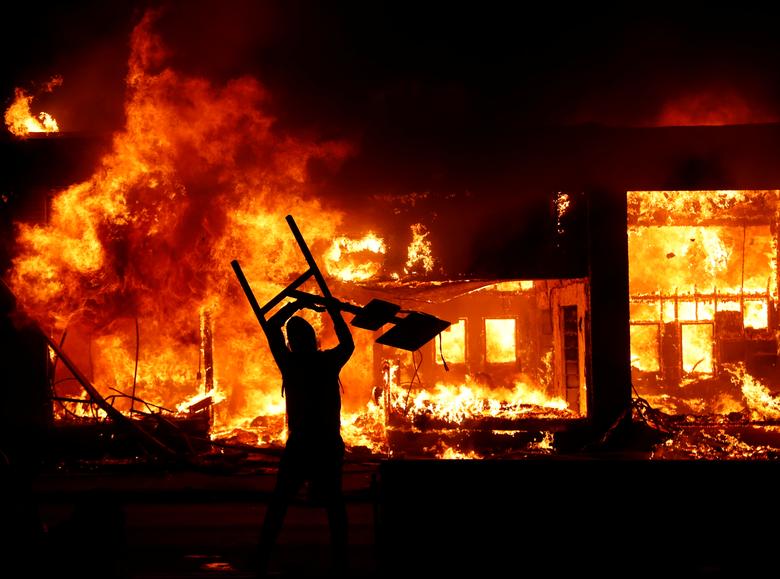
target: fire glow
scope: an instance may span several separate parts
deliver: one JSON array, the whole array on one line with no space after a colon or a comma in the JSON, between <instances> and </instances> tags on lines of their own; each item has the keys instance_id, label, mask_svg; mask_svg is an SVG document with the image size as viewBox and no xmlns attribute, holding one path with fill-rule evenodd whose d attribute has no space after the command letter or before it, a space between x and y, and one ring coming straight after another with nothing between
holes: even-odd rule
<instances>
[{"instance_id":1,"label":"fire glow","mask_svg":"<svg viewBox=\"0 0 780 579\"><path fill-rule=\"evenodd\" d=\"M432 253L432 245L428 237L430 233L423 224L419 223L411 225L412 239L407 251L407 259L404 270L405 274L418 272L422 273L430 273L434 267L434 259Z\"/></svg>"},{"instance_id":2,"label":"fire glow","mask_svg":"<svg viewBox=\"0 0 780 579\"><path fill-rule=\"evenodd\" d=\"M14 100L5 112L4 119L9 132L18 137L25 137L32 133L51 133L60 131L57 121L48 112L41 112L36 115L31 112L31 107L34 97L21 88L15 88ZM61 85L63 81L62 77L55 77L44 86L44 92L50 92L56 87Z\"/></svg>"},{"instance_id":3,"label":"fire glow","mask_svg":"<svg viewBox=\"0 0 780 579\"><path fill-rule=\"evenodd\" d=\"M701 414L739 411L756 416L755 400L770 400L761 394L752 382L751 373L762 373L776 387L770 358L777 353L775 311L778 293L776 220L778 209L778 191L646 191L628 193L629 215L629 273L631 320L631 361L636 388L641 396L664 397L664 407L672 413ZM742 367L741 378L735 383L732 377L734 367Z\"/></svg>"},{"instance_id":4,"label":"fire glow","mask_svg":"<svg viewBox=\"0 0 780 579\"><path fill-rule=\"evenodd\" d=\"M330 248L325 254L325 263L329 273L343 281L362 281L372 278L380 271L381 265L380 259L386 252L385 241L372 232L359 239L352 239L342 236L334 240Z\"/></svg>"},{"instance_id":5,"label":"fire glow","mask_svg":"<svg viewBox=\"0 0 780 579\"><path fill-rule=\"evenodd\" d=\"M423 390L417 393L407 401L401 392L394 396L392 402L394 410L412 416L427 415L432 418L454 424L458 424L468 419L491 418L516 418L526 412L532 412L538 417L538 407L549 410L553 415L557 415L556 411L564 412L569 409L565 400L558 398L550 398L544 393L520 381L516 382L513 388L486 388L474 383L472 377L467 377L467 383L462 385L452 385L437 383L432 390Z\"/></svg>"},{"instance_id":6,"label":"fire glow","mask_svg":"<svg viewBox=\"0 0 780 579\"><path fill-rule=\"evenodd\" d=\"M229 268L230 258L238 257L261 303L276 294L301 272L303 264L282 217L291 212L300 221L309 245L330 276L348 284L372 280L381 274L388 248L375 227L351 238L342 234L345 216L314 195L306 173L310 160L337 166L351 153L351 144L339 141L314 141L278 134L265 106L268 96L257 80L245 76L218 85L201 78L185 76L166 66L166 51L153 31L155 15L147 14L133 32L127 82L126 127L114 135L112 151L103 158L91 178L55 194L47 225L19 224L10 284L26 311L61 341L64 349L83 367L102 395L124 414L169 410L183 416L203 405L210 405L212 437L236 437L258 445L279 444L285 438L284 409L279 372ZM481 387L465 375L463 384L436 384L404 399L403 412L412 416L425 414L449 423L482 418L517 418L538 413L567 418L579 416L579 402L570 413L567 402L539 385L517 379L509 386ZM368 332L355 330L356 353L341 375L344 383L342 429L347 445L387 453L386 425L388 413L402 411L397 395L385 403L376 396L374 337ZM516 319L504 314L487 323L487 362L515 372L519 346ZM419 223L411 225L412 240L406 251L405 276L421 276L433 272L436 262L428 228ZM59 401L59 417L96 416L89 405L80 403L77 385L60 365L54 379ZM467 323L462 319L450 333L443 361L464 365L467 361ZM328 349L336 338L319 314L306 312ZM533 281L498 283L495 290L523 294L534 290ZM429 365L437 368L432 350ZM552 345L540 355L550 357Z\"/></svg>"}]
</instances>

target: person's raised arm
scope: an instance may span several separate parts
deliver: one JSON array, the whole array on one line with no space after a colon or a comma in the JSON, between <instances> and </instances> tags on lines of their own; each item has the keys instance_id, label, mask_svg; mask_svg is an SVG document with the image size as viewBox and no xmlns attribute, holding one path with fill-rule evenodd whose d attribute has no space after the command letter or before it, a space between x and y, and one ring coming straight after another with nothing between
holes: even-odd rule
<instances>
[{"instance_id":1,"label":"person's raised arm","mask_svg":"<svg viewBox=\"0 0 780 579\"><path fill-rule=\"evenodd\" d=\"M280 369L286 364L287 356L289 353L281 328L292 315L305 306L297 300L286 304L282 307L269 319L261 321L261 326L267 338L271 352L276 362Z\"/></svg>"},{"instance_id":2,"label":"person's raised arm","mask_svg":"<svg viewBox=\"0 0 780 579\"><path fill-rule=\"evenodd\" d=\"M336 348L344 358L344 364L349 359L355 348L354 341L350 330L343 318L341 311L335 301L327 301L326 308L332 320L339 343Z\"/></svg>"}]
</instances>

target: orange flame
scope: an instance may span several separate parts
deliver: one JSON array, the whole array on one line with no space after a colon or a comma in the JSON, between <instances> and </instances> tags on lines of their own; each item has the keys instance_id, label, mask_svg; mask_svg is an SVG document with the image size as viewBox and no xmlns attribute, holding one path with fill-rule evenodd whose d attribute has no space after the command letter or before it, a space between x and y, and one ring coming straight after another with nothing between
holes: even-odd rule
<instances>
[{"instance_id":1,"label":"orange flame","mask_svg":"<svg viewBox=\"0 0 780 579\"><path fill-rule=\"evenodd\" d=\"M404 270L405 274L416 273L430 273L434 267L434 261L431 242L428 238L429 232L425 226L419 222L411 226L411 230L413 238L407 250L407 259Z\"/></svg>"},{"instance_id":2,"label":"orange flame","mask_svg":"<svg viewBox=\"0 0 780 579\"><path fill-rule=\"evenodd\" d=\"M569 194L562 192L557 192L554 198L554 202L556 217L556 229L559 234L563 234L564 230L562 223L563 218L569 210L572 202L571 197Z\"/></svg>"},{"instance_id":3,"label":"orange flame","mask_svg":"<svg viewBox=\"0 0 780 579\"><path fill-rule=\"evenodd\" d=\"M132 387L136 357L138 361L136 396L169 408L197 395L202 387L198 312L208 309L214 321L214 356L215 382L226 399L215 414L215 429L247 423L259 415L283 411L278 372L230 268L229 260L238 256L260 302L270 297L306 268L282 216L294 213L314 251L335 238L342 214L326 208L309 194L306 166L314 158L334 164L344 158L350 149L345 143L304 141L272 131L273 119L264 112L265 91L253 78L244 77L217 86L203 79L184 76L163 65L166 52L152 30L155 14L147 14L132 34L125 129L114 135L112 152L105 156L89 180L68 187L53 198L48 225L20 224L10 282L25 309L52 331L70 330L64 347L75 354L89 349L92 380L105 396L114 388L127 394ZM369 396L355 388L351 396L364 399ZM133 321L138 320L139 333L137 342Z\"/></svg>"},{"instance_id":4,"label":"orange flame","mask_svg":"<svg viewBox=\"0 0 780 579\"><path fill-rule=\"evenodd\" d=\"M343 236L334 239L329 250L324 255L325 263L328 273L344 281L362 281L372 278L380 271L382 264L380 260L387 251L383 240L371 231L362 238L354 239Z\"/></svg>"},{"instance_id":5,"label":"orange flame","mask_svg":"<svg viewBox=\"0 0 780 579\"><path fill-rule=\"evenodd\" d=\"M25 310L52 332L67 332L64 348L84 369L103 396L114 396L118 409L130 411L130 392L150 405L186 413L192 405L211 396L212 436L231 437L253 444L280 444L286 439L285 408L279 372L229 264L237 257L261 304L308 268L286 226L284 215L294 214L315 257L332 277L359 282L380 273L386 250L383 238L373 233L354 239L341 235L342 214L313 197L307 169L313 160L337 164L351 152L348 143L316 142L279 133L266 109L267 94L255 79L244 77L218 85L201 78L186 76L166 66L167 50L152 30L156 15L148 13L133 32L127 82L126 127L114 135L113 146L88 180L70 186L54 195L48 224L19 224L10 283ZM447 420L516 417L542 411L554 416L574 417L563 400L553 399L518 378L511 389L487 388L470 379L459 385L437 385L432 392L417 392L404 411L436 414ZM375 400L373 335L355 331L356 352L343 371L342 433L347 445L387 453L386 414L401 409L398 393ZM415 223L406 266L407 273L431 272L435 266L428 229ZM514 320L497 320L494 342L497 363L512 363L516 352ZM322 315L306 312L327 349L337 340ZM59 376L58 393L79 395L66 376ZM452 343L465 344L465 325L457 325ZM455 364L460 359L448 343L447 354ZM533 285L511 282L505 287L529 289ZM89 416L92 407L82 404L78 412Z\"/></svg>"},{"instance_id":6,"label":"orange flame","mask_svg":"<svg viewBox=\"0 0 780 579\"><path fill-rule=\"evenodd\" d=\"M780 397L773 393L763 384L749 373L747 371L744 364L735 364L730 369L732 382L740 388L753 420L776 420L780 419Z\"/></svg>"},{"instance_id":7,"label":"orange flame","mask_svg":"<svg viewBox=\"0 0 780 579\"><path fill-rule=\"evenodd\" d=\"M21 88L15 88L15 99L5 112L4 118L8 130L15 136L23 137L33 133L44 133L59 132L58 122L47 112L41 112L34 116L30 109L34 97ZM62 77L53 77L44 87L44 92L50 92L56 87L62 84Z\"/></svg>"},{"instance_id":8,"label":"orange flame","mask_svg":"<svg viewBox=\"0 0 780 579\"><path fill-rule=\"evenodd\" d=\"M479 385L472 377L468 376L465 384L452 384L438 383L431 389L423 389L414 394L407 402L406 393L394 388L391 402L395 411L405 415L425 415L451 423L459 423L468 418L517 418L525 414L532 414L536 417L541 417L546 410L552 416L558 416L569 412L567 402L560 398L550 397L541 390L517 379L512 388L489 388Z\"/></svg>"},{"instance_id":9,"label":"orange flame","mask_svg":"<svg viewBox=\"0 0 780 579\"><path fill-rule=\"evenodd\" d=\"M436 352L436 363L442 365L446 362L454 364L461 364L466 362L466 352L465 348L466 340L466 320L462 319L452 324L440 334L440 347Z\"/></svg>"},{"instance_id":10,"label":"orange flame","mask_svg":"<svg viewBox=\"0 0 780 579\"><path fill-rule=\"evenodd\" d=\"M451 447L446 447L443 452L436 453L435 457L439 459L448 460L461 460L476 459L483 458L478 453L472 450L464 452Z\"/></svg>"},{"instance_id":11,"label":"orange flame","mask_svg":"<svg viewBox=\"0 0 780 579\"><path fill-rule=\"evenodd\" d=\"M758 391L746 377L742 393L728 388L728 376L723 376L727 364L739 361L740 354L728 349L731 340L766 340L769 336L770 311L777 299L777 243L773 222L780 198L780 191L723 190L719 191L634 191L628 193L629 221L628 231L631 338L631 362L640 395L664 407L686 413L735 412L745 407L738 399L760 398ZM683 398L682 387L690 393Z\"/></svg>"},{"instance_id":12,"label":"orange flame","mask_svg":"<svg viewBox=\"0 0 780 579\"><path fill-rule=\"evenodd\" d=\"M486 356L487 363L510 363L516 361L516 322L514 318L509 318L505 319L485 319Z\"/></svg>"}]
</instances>

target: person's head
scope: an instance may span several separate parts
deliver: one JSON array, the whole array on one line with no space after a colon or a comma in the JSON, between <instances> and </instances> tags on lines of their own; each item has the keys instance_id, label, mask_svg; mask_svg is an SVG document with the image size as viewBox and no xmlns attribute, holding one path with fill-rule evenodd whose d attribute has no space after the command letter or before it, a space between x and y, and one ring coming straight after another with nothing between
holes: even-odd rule
<instances>
[{"instance_id":1,"label":"person's head","mask_svg":"<svg viewBox=\"0 0 780 579\"><path fill-rule=\"evenodd\" d=\"M316 334L314 328L304 319L298 316L291 317L286 325L288 343L292 352L299 352L314 351L318 350L318 346Z\"/></svg>"}]
</instances>

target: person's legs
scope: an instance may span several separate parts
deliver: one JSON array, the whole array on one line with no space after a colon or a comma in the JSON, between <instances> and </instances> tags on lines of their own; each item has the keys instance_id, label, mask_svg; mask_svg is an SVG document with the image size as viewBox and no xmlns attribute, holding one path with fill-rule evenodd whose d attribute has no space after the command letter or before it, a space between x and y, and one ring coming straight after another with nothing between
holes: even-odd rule
<instances>
[{"instance_id":1,"label":"person's legs","mask_svg":"<svg viewBox=\"0 0 780 579\"><path fill-rule=\"evenodd\" d=\"M281 530L288 505L286 496L275 492L273 496L263 522L257 556L257 562L258 576L266 576L272 552L279 534Z\"/></svg>"},{"instance_id":2,"label":"person's legs","mask_svg":"<svg viewBox=\"0 0 780 579\"><path fill-rule=\"evenodd\" d=\"M279 465L276 484L262 526L257 556L257 568L259 577L264 577L267 573L272 552L282 528L287 509L290 501L301 484L301 478L296 457L286 448Z\"/></svg>"},{"instance_id":3,"label":"person's legs","mask_svg":"<svg viewBox=\"0 0 780 579\"><path fill-rule=\"evenodd\" d=\"M346 505L343 496L339 492L339 496L331 498L327 506L327 513L330 529L332 565L336 572L346 573L348 566L348 523Z\"/></svg>"},{"instance_id":4,"label":"person's legs","mask_svg":"<svg viewBox=\"0 0 780 579\"><path fill-rule=\"evenodd\" d=\"M348 522L346 506L342 489L343 443L334 448L329 449L321 454L322 459L318 466L315 486L319 498L327 509L331 543L332 565L335 572L341 575L346 573L348 566Z\"/></svg>"}]
</instances>

